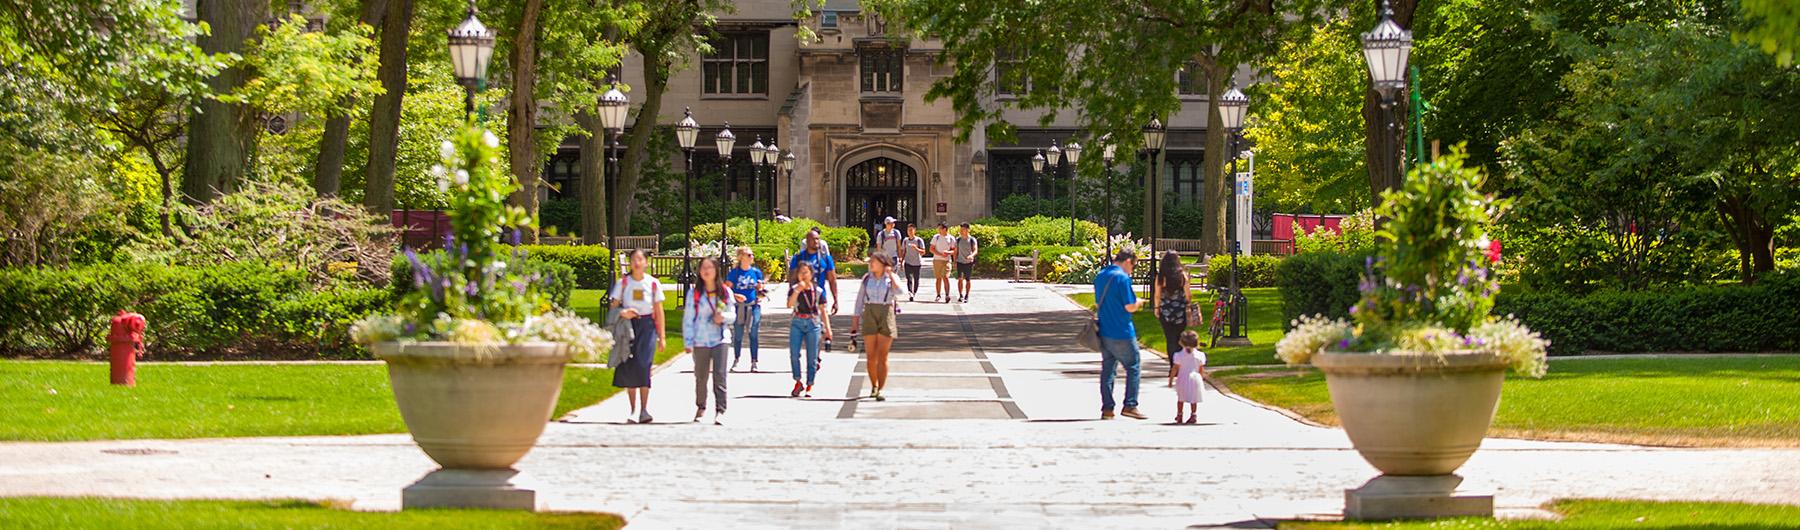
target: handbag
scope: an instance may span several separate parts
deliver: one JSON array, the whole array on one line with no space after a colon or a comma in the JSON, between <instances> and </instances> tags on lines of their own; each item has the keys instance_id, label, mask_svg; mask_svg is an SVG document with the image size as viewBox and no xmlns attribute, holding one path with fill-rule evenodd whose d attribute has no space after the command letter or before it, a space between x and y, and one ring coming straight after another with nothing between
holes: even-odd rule
<instances>
[{"instance_id":1,"label":"handbag","mask_svg":"<svg viewBox=\"0 0 1800 530\"><path fill-rule=\"evenodd\" d=\"M1104 300L1105 289L1107 285L1103 285L1095 301L1094 309L1090 310L1087 318L1077 335L1076 340L1080 346L1090 351L1101 351L1098 330L1098 308Z\"/></svg>"},{"instance_id":2,"label":"handbag","mask_svg":"<svg viewBox=\"0 0 1800 530\"><path fill-rule=\"evenodd\" d=\"M1184 327L1196 327L1205 322L1205 318L1199 303L1190 301L1187 305L1185 323Z\"/></svg>"}]
</instances>

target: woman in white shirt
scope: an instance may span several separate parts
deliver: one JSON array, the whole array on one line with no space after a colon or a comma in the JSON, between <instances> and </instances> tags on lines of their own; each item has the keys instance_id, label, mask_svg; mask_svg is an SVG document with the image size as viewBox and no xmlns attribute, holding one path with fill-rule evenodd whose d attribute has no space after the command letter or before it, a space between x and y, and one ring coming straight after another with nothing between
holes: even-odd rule
<instances>
[{"instance_id":1,"label":"woman in white shirt","mask_svg":"<svg viewBox=\"0 0 1800 530\"><path fill-rule=\"evenodd\" d=\"M631 412L627 418L627 423L651 423L653 419L647 410L652 368L656 354L665 345L665 317L661 309L665 297L658 279L647 274L648 260L642 250L633 250L629 252L630 273L616 282L611 291L611 306L620 318L632 321L633 336L630 359L620 366L614 367L613 386L624 389L631 406Z\"/></svg>"},{"instance_id":2,"label":"woman in white shirt","mask_svg":"<svg viewBox=\"0 0 1800 530\"><path fill-rule=\"evenodd\" d=\"M853 312L852 332L854 336L864 323L868 326L864 335L867 346L867 369L872 390L871 397L878 401L886 401L881 391L885 388L888 372L888 355L897 332L895 302L905 291L905 285L895 277L890 256L874 255L868 262L869 271L861 281Z\"/></svg>"}]
</instances>

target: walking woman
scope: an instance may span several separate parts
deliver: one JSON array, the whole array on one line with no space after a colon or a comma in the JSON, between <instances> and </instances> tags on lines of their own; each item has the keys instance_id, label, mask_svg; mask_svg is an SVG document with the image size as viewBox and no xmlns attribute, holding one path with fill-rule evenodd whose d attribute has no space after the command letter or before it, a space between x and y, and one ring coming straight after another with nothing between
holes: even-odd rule
<instances>
[{"instance_id":1,"label":"walking woman","mask_svg":"<svg viewBox=\"0 0 1800 530\"><path fill-rule=\"evenodd\" d=\"M897 333L895 302L905 290L904 284L896 278L891 257L884 255L871 256L868 265L868 272L862 279L852 315L852 334L856 335L862 324L869 326L863 335L867 346L867 369L872 389L871 397L878 401L885 401L883 394L888 373L888 356Z\"/></svg>"},{"instance_id":2,"label":"walking woman","mask_svg":"<svg viewBox=\"0 0 1800 530\"><path fill-rule=\"evenodd\" d=\"M1164 252L1159 267L1159 273L1153 284L1152 300L1156 301L1156 316L1164 331L1165 351L1173 358L1174 353L1181 350L1179 339L1181 332L1189 326L1187 310L1190 302L1190 283L1179 255L1173 250ZM1170 376L1175 374L1172 364Z\"/></svg>"},{"instance_id":3,"label":"walking woman","mask_svg":"<svg viewBox=\"0 0 1800 530\"><path fill-rule=\"evenodd\" d=\"M738 265L726 272L726 283L731 286L736 304L737 321L733 326L733 345L732 370L736 369L746 342L749 346L751 362L750 373L758 371L760 328L764 282L764 271L755 265L753 250L746 245L737 248Z\"/></svg>"},{"instance_id":4,"label":"walking woman","mask_svg":"<svg viewBox=\"0 0 1800 530\"><path fill-rule=\"evenodd\" d=\"M616 282L611 291L611 306L620 319L630 320L633 333L629 359L619 366L614 367L613 386L624 389L632 408L626 423L650 423L654 420L648 412L648 399L651 383L651 370L656 354L665 344L665 317L661 309L665 297L659 281L646 273L649 261L642 250L632 250L629 254L629 274Z\"/></svg>"},{"instance_id":5,"label":"walking woman","mask_svg":"<svg viewBox=\"0 0 1800 530\"><path fill-rule=\"evenodd\" d=\"M733 296L721 275L721 261L706 258L699 265L683 315L683 332L686 349L692 356L695 376L696 413L693 421L699 422L706 412L709 380L715 406L714 425L722 425L727 403L728 347L731 341L731 326L735 319Z\"/></svg>"},{"instance_id":6,"label":"walking woman","mask_svg":"<svg viewBox=\"0 0 1800 530\"><path fill-rule=\"evenodd\" d=\"M790 271L794 279L788 298L788 305L792 310L789 345L791 373L795 383L790 396L810 398L812 385L816 377L819 366L820 335L821 331L820 289L815 280L816 274L810 264L799 263ZM806 353L806 371L803 379L801 351L804 346Z\"/></svg>"}]
</instances>

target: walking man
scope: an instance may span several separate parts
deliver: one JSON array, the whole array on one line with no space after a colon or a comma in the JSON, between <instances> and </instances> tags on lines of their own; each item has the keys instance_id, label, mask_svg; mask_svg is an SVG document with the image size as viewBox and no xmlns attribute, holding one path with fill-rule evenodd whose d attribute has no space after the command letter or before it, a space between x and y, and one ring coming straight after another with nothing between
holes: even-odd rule
<instances>
[{"instance_id":1,"label":"walking man","mask_svg":"<svg viewBox=\"0 0 1800 530\"><path fill-rule=\"evenodd\" d=\"M962 223L959 229L959 236L955 241L955 263L957 276L959 301L967 304L972 286L972 276L979 248L979 242L970 234L970 224Z\"/></svg>"},{"instance_id":2,"label":"walking man","mask_svg":"<svg viewBox=\"0 0 1800 530\"><path fill-rule=\"evenodd\" d=\"M1140 357L1132 314L1143 305L1134 294L1130 272L1134 269L1136 256L1130 251L1122 250L1112 259L1112 264L1101 269L1094 279L1098 324L1099 341L1102 358L1100 377L1100 389L1102 405L1101 420L1114 418L1115 399L1112 392L1116 373L1115 363L1125 368L1126 387L1121 415L1136 419L1147 418L1137 410L1140 378Z\"/></svg>"},{"instance_id":3,"label":"walking man","mask_svg":"<svg viewBox=\"0 0 1800 530\"><path fill-rule=\"evenodd\" d=\"M901 233L895 226L896 221L895 217L887 216L883 221L883 227L876 232L874 240L876 252L888 258L890 264L898 262L900 247L903 239Z\"/></svg>"},{"instance_id":4,"label":"walking man","mask_svg":"<svg viewBox=\"0 0 1800 530\"><path fill-rule=\"evenodd\" d=\"M950 270L955 244L955 238L949 235L947 225L941 222L937 226L937 232L932 238L930 244L930 251L933 258L933 266L935 294L934 302L948 302L951 295Z\"/></svg>"}]
</instances>

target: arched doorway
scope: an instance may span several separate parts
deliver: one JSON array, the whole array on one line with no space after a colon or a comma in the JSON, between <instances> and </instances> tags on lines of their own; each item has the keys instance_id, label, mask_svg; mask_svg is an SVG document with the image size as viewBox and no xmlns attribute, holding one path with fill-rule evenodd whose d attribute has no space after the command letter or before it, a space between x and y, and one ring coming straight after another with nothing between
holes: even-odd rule
<instances>
[{"instance_id":1,"label":"arched doorway","mask_svg":"<svg viewBox=\"0 0 1800 530\"><path fill-rule=\"evenodd\" d=\"M858 163L845 171L845 225L860 227L873 232L884 217L892 216L904 223L918 219L918 201L917 172L912 166L891 158L875 157Z\"/></svg>"}]
</instances>

